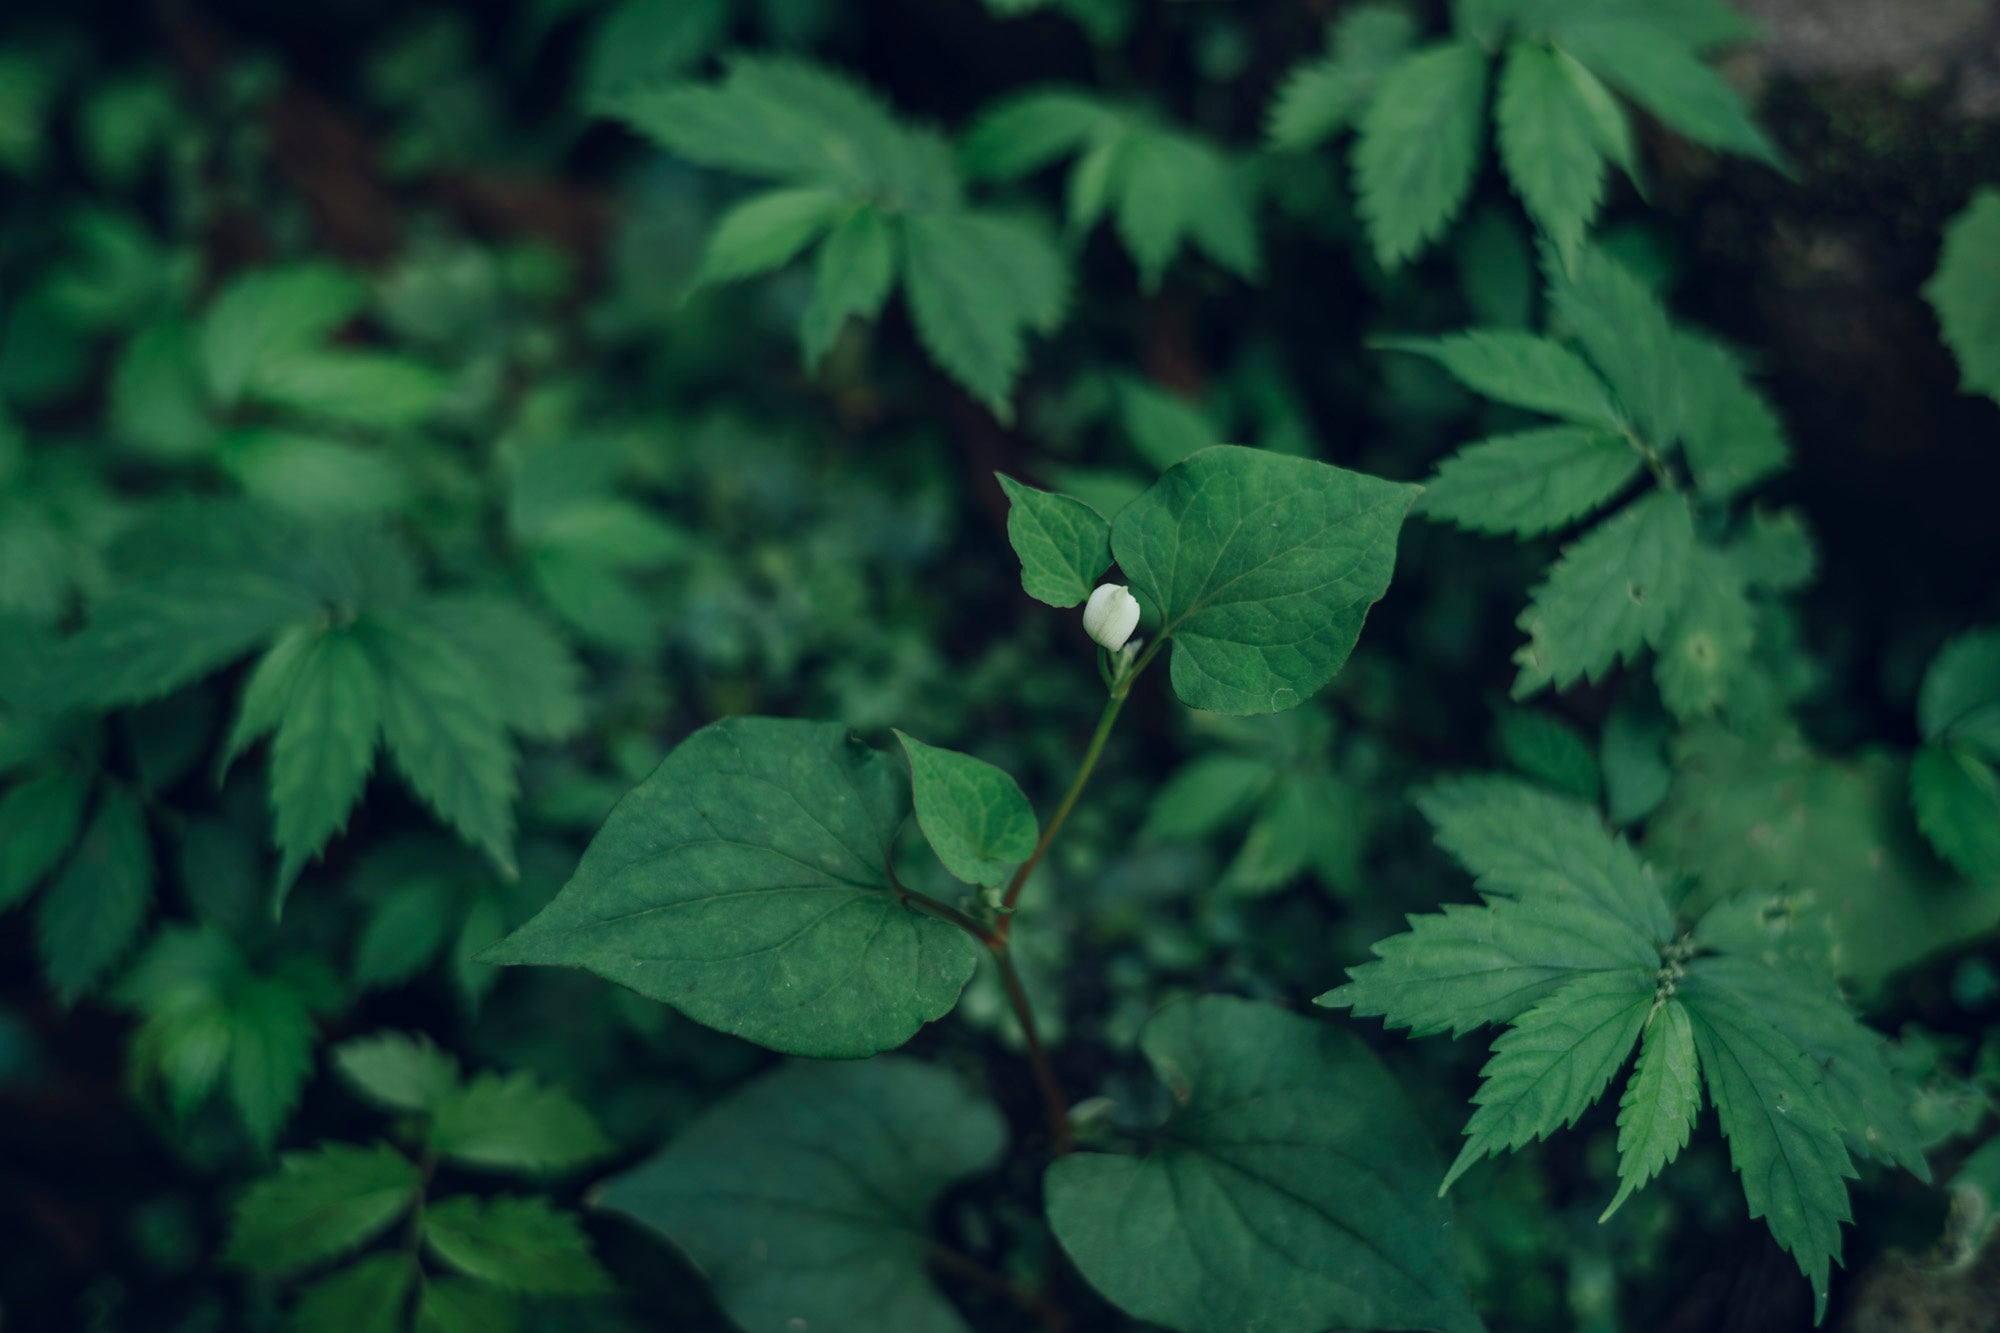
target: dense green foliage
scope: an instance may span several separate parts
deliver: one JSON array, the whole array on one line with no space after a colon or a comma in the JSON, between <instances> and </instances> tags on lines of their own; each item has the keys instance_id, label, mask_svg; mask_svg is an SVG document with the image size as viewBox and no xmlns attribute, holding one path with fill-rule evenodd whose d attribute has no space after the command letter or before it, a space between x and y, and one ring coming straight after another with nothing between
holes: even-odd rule
<instances>
[{"instance_id":1,"label":"dense green foliage","mask_svg":"<svg viewBox=\"0 0 2000 1333\"><path fill-rule=\"evenodd\" d=\"M1818 163L1766 129L1716 61L1754 34L1721 0L1472 0L1291 6L1136 0L972 0L928 10L807 0L529 0L306 15L161 3L135 33L36 2L0 25L0 897L16 976L0 996L0 1089L19 1118L0 1318L27 1327L295 1330L1174 1330L1796 1328L1853 1318L1899 1247L1937 1287L1980 1260L1999 1214L2000 564L1985 473L1926 486L1986 490L1970 555L1922 569L1886 553L1917 526L1814 488L1833 443L1787 425L1803 391L1762 326L1703 285L1687 178L1725 194L1807 189ZM1925 234L1923 308L1965 394L2000 399L2000 159Z\"/></svg>"}]
</instances>

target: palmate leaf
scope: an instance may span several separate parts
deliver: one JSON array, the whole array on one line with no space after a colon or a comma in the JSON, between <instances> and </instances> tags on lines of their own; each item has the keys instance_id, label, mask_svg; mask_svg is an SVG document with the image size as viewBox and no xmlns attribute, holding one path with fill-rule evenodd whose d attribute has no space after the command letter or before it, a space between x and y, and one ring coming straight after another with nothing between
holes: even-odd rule
<instances>
[{"instance_id":1,"label":"palmate leaf","mask_svg":"<svg viewBox=\"0 0 2000 1333\"><path fill-rule=\"evenodd\" d=\"M1033 173L1087 147L1092 139L1117 133L1120 117L1116 110L1088 94L1062 89L1042 89L1012 97L984 111L967 133L960 151L960 162L970 177L980 180L1011 180Z\"/></svg>"},{"instance_id":2,"label":"palmate leaf","mask_svg":"<svg viewBox=\"0 0 2000 1333\"><path fill-rule=\"evenodd\" d=\"M1686 1006L1677 999L1669 999L1657 1007L1647 1021L1635 1069L1627 1085L1618 1118L1619 1190L1598 1220L1607 1220L1630 1196L1659 1173L1685 1147L1701 1104L1701 1089L1693 1030Z\"/></svg>"},{"instance_id":3,"label":"palmate leaf","mask_svg":"<svg viewBox=\"0 0 2000 1333\"><path fill-rule=\"evenodd\" d=\"M1278 1333L1314 1333L1329 1326L1431 1328L1458 1333L1482 1328L1461 1285L1446 1208L1436 1199L1437 1164L1426 1134L1392 1080L1358 1041L1322 1023L1234 997L1208 996L1170 1006L1151 1019L1140 1039L1149 1060L1174 1095L1176 1110L1140 1156L1077 1152L1056 1160L1045 1177L1048 1215L1056 1237L1086 1279L1113 1303L1136 1317L1188 1333L1229 1333L1252 1327Z\"/></svg>"},{"instance_id":4,"label":"palmate leaf","mask_svg":"<svg viewBox=\"0 0 2000 1333\"><path fill-rule=\"evenodd\" d=\"M1416 254L1441 234L1462 207L1477 176L1482 147L1488 59L1479 45L1463 42L1432 46L1403 59L1384 79L1362 115L1353 159L1358 205L1379 263L1391 270Z\"/></svg>"},{"instance_id":5,"label":"palmate leaf","mask_svg":"<svg viewBox=\"0 0 2000 1333\"><path fill-rule=\"evenodd\" d=\"M686 740L613 810L572 877L548 908L483 956L489 962L580 966L672 1005L701 1022L785 1052L850 1058L892 1048L954 1005L976 963L976 945L957 928L900 902L888 879L889 848L907 810L904 780L890 761L856 742L837 724L738 717L713 724Z\"/></svg>"},{"instance_id":6,"label":"palmate leaf","mask_svg":"<svg viewBox=\"0 0 2000 1333\"><path fill-rule=\"evenodd\" d=\"M1418 502L1418 512L1479 532L1532 536L1562 528L1602 507L1623 490L1643 468L1643 459L1621 435L1577 426L1554 426L1497 436L1469 445L1441 463Z\"/></svg>"},{"instance_id":7,"label":"palmate leaf","mask_svg":"<svg viewBox=\"0 0 2000 1333\"><path fill-rule=\"evenodd\" d=\"M992 1104L971 1095L944 1069L888 1056L863 1063L787 1065L708 1109L656 1157L610 1182L601 1202L664 1234L710 1279L719 1303L746 1333L791 1333L802 1321L829 1333L966 1333L967 1325L926 1276L932 1241L929 1215L938 1195L956 1180L988 1169L1001 1154L1006 1128Z\"/></svg>"},{"instance_id":8,"label":"palmate leaf","mask_svg":"<svg viewBox=\"0 0 2000 1333\"><path fill-rule=\"evenodd\" d=\"M1028 595L1051 606L1070 607L1082 603L1111 564L1110 523L1083 501L1058 493L1040 491L996 473L1009 502L1008 537L1021 562L1023 586Z\"/></svg>"},{"instance_id":9,"label":"palmate leaf","mask_svg":"<svg viewBox=\"0 0 2000 1333\"><path fill-rule=\"evenodd\" d=\"M910 765L915 814L925 837L952 876L968 883L995 886L1005 882L1016 866L1032 855L1040 832L1031 806L1014 779L1002 770L972 756L931 746L897 731Z\"/></svg>"},{"instance_id":10,"label":"palmate leaf","mask_svg":"<svg viewBox=\"0 0 2000 1333\"><path fill-rule=\"evenodd\" d=\"M1112 551L1134 587L1162 611L1162 634L1173 639L1171 679L1176 693L1188 706L1233 714L1275 713L1301 704L1337 674L1359 636L1368 609L1388 588L1400 526L1419 490L1312 461L1232 446L1216 446L1196 453L1167 471L1153 487L1122 510L1113 522Z\"/></svg>"},{"instance_id":11,"label":"palmate leaf","mask_svg":"<svg viewBox=\"0 0 2000 1333\"><path fill-rule=\"evenodd\" d=\"M1510 181L1531 216L1566 258L1574 254L1593 222L1604 193L1605 167L1594 110L1556 52L1534 42L1517 41L1509 48L1494 109L1499 157Z\"/></svg>"},{"instance_id":12,"label":"palmate leaf","mask_svg":"<svg viewBox=\"0 0 2000 1333\"><path fill-rule=\"evenodd\" d=\"M1599 246L1586 244L1566 258L1546 249L1542 258L1552 323L1574 339L1609 383L1622 406L1655 449L1664 450L1682 437L1686 409L1679 341L1662 301L1628 269Z\"/></svg>"}]
</instances>

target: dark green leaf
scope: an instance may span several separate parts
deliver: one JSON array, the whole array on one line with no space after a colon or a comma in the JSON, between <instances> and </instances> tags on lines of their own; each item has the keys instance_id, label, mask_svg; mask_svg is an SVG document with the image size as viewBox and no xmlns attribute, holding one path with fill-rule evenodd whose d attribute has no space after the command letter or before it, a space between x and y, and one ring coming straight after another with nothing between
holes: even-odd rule
<instances>
[{"instance_id":1,"label":"dark green leaf","mask_svg":"<svg viewBox=\"0 0 2000 1333\"><path fill-rule=\"evenodd\" d=\"M53 770L17 783L0 800L0 910L22 901L36 885L52 871L75 843L89 793L89 782L82 774L66 769Z\"/></svg>"},{"instance_id":2,"label":"dark green leaf","mask_svg":"<svg viewBox=\"0 0 2000 1333\"><path fill-rule=\"evenodd\" d=\"M1701 1090L1693 1031L1685 1006L1678 999L1667 999L1648 1020L1635 1069L1627 1085L1619 1113L1619 1190L1598 1220L1603 1221L1673 1160L1686 1144L1701 1104Z\"/></svg>"},{"instance_id":3,"label":"dark green leaf","mask_svg":"<svg viewBox=\"0 0 2000 1333\"><path fill-rule=\"evenodd\" d=\"M610 1290L611 1282L592 1255L587 1238L570 1214L553 1209L544 1198L501 1196L483 1200L459 1195L427 1207L423 1215L424 1243L438 1258L465 1273L507 1289L546 1295L590 1295Z\"/></svg>"},{"instance_id":4,"label":"dark green leaf","mask_svg":"<svg viewBox=\"0 0 2000 1333\"><path fill-rule=\"evenodd\" d=\"M1384 78L1361 118L1353 162L1359 206L1379 263L1392 270L1436 239L1459 212L1476 178L1480 162L1486 97L1487 55L1471 42L1429 47L1400 61Z\"/></svg>"},{"instance_id":5,"label":"dark green leaf","mask_svg":"<svg viewBox=\"0 0 2000 1333\"><path fill-rule=\"evenodd\" d=\"M611 1146L588 1111L561 1089L545 1085L526 1072L505 1075L485 1073L444 1094L435 1104L432 1143L445 1157L474 1166L539 1173L565 1170L605 1154Z\"/></svg>"},{"instance_id":6,"label":"dark green leaf","mask_svg":"<svg viewBox=\"0 0 2000 1333\"><path fill-rule=\"evenodd\" d=\"M1498 151L1507 176L1532 217L1564 256L1573 255L1591 226L1603 197L1605 172L1592 106L1582 100L1576 80L1562 67L1560 54L1534 42L1516 41L1509 49L1499 88L1495 113Z\"/></svg>"},{"instance_id":7,"label":"dark green leaf","mask_svg":"<svg viewBox=\"0 0 2000 1333\"><path fill-rule=\"evenodd\" d=\"M1418 511L1475 531L1531 536L1561 528L1597 510L1623 490L1644 466L1640 454L1617 434L1582 427L1556 426L1497 436L1469 445L1442 463L1418 502Z\"/></svg>"},{"instance_id":8,"label":"dark green leaf","mask_svg":"<svg viewBox=\"0 0 2000 1333\"><path fill-rule=\"evenodd\" d=\"M44 892L37 907L36 940L51 985L66 1005L95 988L136 942L154 895L154 858L146 828L144 812L136 798L125 791L111 788L100 796L97 809L69 861Z\"/></svg>"},{"instance_id":9,"label":"dark green leaf","mask_svg":"<svg viewBox=\"0 0 2000 1333\"><path fill-rule=\"evenodd\" d=\"M360 638L346 629L329 629L304 648L290 671L272 749L272 798L276 813L276 840L284 858L279 877L281 898L303 868L343 826L365 785L377 747L381 691L374 666Z\"/></svg>"},{"instance_id":10,"label":"dark green leaf","mask_svg":"<svg viewBox=\"0 0 2000 1333\"><path fill-rule=\"evenodd\" d=\"M416 1164L384 1143L367 1148L329 1142L315 1151L287 1153L281 1158L278 1172L250 1187L237 1206L227 1254L229 1261L265 1273L280 1274L299 1269L355 1248L381 1232L410 1208L419 1193L421 1176Z\"/></svg>"},{"instance_id":11,"label":"dark green leaf","mask_svg":"<svg viewBox=\"0 0 2000 1333\"><path fill-rule=\"evenodd\" d=\"M1015 867L1032 855L1040 832L1031 806L1014 779L1002 770L972 756L927 745L899 731L897 735L910 762L915 813L927 840L952 876L970 884L995 886L1005 883Z\"/></svg>"},{"instance_id":12,"label":"dark green leaf","mask_svg":"<svg viewBox=\"0 0 2000 1333\"><path fill-rule=\"evenodd\" d=\"M879 209L866 206L856 209L835 225L820 249L816 265L813 299L801 316L800 333L807 368L816 367L830 351L849 318L873 319L887 299L894 279L898 256L895 232Z\"/></svg>"},{"instance_id":13,"label":"dark green leaf","mask_svg":"<svg viewBox=\"0 0 2000 1333\"><path fill-rule=\"evenodd\" d=\"M1498 401L1564 418L1615 437L1625 425L1603 381L1579 356L1552 340L1524 332L1501 330L1477 330L1434 340L1395 339L1379 341L1378 346L1432 357L1468 388Z\"/></svg>"},{"instance_id":14,"label":"dark green leaf","mask_svg":"<svg viewBox=\"0 0 2000 1333\"><path fill-rule=\"evenodd\" d=\"M289 1326L291 1333L402 1333L409 1292L418 1272L408 1255L394 1253L366 1256L352 1265L307 1286L301 1294Z\"/></svg>"},{"instance_id":15,"label":"dark green leaf","mask_svg":"<svg viewBox=\"0 0 2000 1333\"><path fill-rule=\"evenodd\" d=\"M1937 314L1944 339L1959 363L1962 391L1983 393L2000 400L2000 190L1988 185L1976 191L1970 203L1946 227L1937 270L1922 291Z\"/></svg>"}]
</instances>

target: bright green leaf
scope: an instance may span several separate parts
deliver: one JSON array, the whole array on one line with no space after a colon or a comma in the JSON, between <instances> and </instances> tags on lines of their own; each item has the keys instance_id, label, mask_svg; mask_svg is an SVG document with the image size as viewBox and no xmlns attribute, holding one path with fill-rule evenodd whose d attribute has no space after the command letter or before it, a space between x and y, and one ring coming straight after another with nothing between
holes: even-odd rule
<instances>
[{"instance_id":1,"label":"bright green leaf","mask_svg":"<svg viewBox=\"0 0 2000 1333\"><path fill-rule=\"evenodd\" d=\"M1602 379L1576 354L1552 340L1529 333L1505 330L1477 330L1434 340L1384 339L1375 346L1432 357L1464 385L1483 395L1516 406L1564 418L1602 433L1618 434L1624 423Z\"/></svg>"},{"instance_id":2,"label":"bright green leaf","mask_svg":"<svg viewBox=\"0 0 2000 1333\"><path fill-rule=\"evenodd\" d=\"M1687 47L1642 18L1597 17L1585 10L1578 18L1560 25L1555 36L1560 45L1603 79L1624 92L1667 127L1704 146L1748 157L1783 171L1786 166L1777 149L1763 133L1737 93Z\"/></svg>"},{"instance_id":3,"label":"bright green leaf","mask_svg":"<svg viewBox=\"0 0 2000 1333\"><path fill-rule=\"evenodd\" d=\"M1469 42L1428 47L1400 61L1384 78L1361 118L1353 161L1359 208L1380 264L1392 270L1436 239L1461 209L1478 174L1483 138L1487 72L1486 52Z\"/></svg>"},{"instance_id":4,"label":"bright green leaf","mask_svg":"<svg viewBox=\"0 0 2000 1333\"><path fill-rule=\"evenodd\" d=\"M893 284L898 257L895 231L878 208L863 206L833 226L817 257L813 299L801 316L800 333L807 368L815 367L823 360L850 318L871 319L881 310Z\"/></svg>"},{"instance_id":5,"label":"bright green leaf","mask_svg":"<svg viewBox=\"0 0 2000 1333\"><path fill-rule=\"evenodd\" d=\"M330 264L314 263L245 273L235 278L206 310L200 336L200 350L211 393L223 406L234 404L271 365L316 347L361 311L367 292L357 280Z\"/></svg>"},{"instance_id":6,"label":"bright green leaf","mask_svg":"<svg viewBox=\"0 0 2000 1333\"><path fill-rule=\"evenodd\" d=\"M1658 297L1633 272L1597 245L1585 245L1565 261L1545 253L1551 320L1575 339L1608 382L1654 449L1664 450L1681 437L1687 413L1680 363L1683 340L1676 334Z\"/></svg>"},{"instance_id":7,"label":"bright green leaf","mask_svg":"<svg viewBox=\"0 0 2000 1333\"><path fill-rule=\"evenodd\" d=\"M1605 1220L1676 1157L1686 1144L1701 1105L1701 1090L1693 1031L1685 1005L1671 998L1655 1010L1647 1024L1635 1068L1626 1088L1618 1115L1619 1189L1599 1220Z\"/></svg>"},{"instance_id":8,"label":"bright green leaf","mask_svg":"<svg viewBox=\"0 0 2000 1333\"><path fill-rule=\"evenodd\" d=\"M485 1073L443 1095L434 1108L432 1143L442 1155L460 1162L493 1169L539 1172L563 1171L606 1153L611 1146L588 1111L560 1088L545 1085L526 1072L505 1075Z\"/></svg>"},{"instance_id":9,"label":"bright green leaf","mask_svg":"<svg viewBox=\"0 0 2000 1333\"><path fill-rule=\"evenodd\" d=\"M415 1112L431 1112L460 1086L458 1066L455 1058L437 1049L426 1036L386 1032L370 1037L352 1039L333 1049L331 1058L341 1075L359 1092L377 1104L390 1109Z\"/></svg>"},{"instance_id":10,"label":"bright green leaf","mask_svg":"<svg viewBox=\"0 0 2000 1333\"><path fill-rule=\"evenodd\" d=\"M726 283L762 273L785 265L825 233L851 207L840 194L821 188L770 190L739 203L722 216L708 238L695 280L699 284Z\"/></svg>"},{"instance_id":11,"label":"bright green leaf","mask_svg":"<svg viewBox=\"0 0 2000 1333\"><path fill-rule=\"evenodd\" d=\"M1330 57L1294 68L1284 81L1269 111L1267 137L1275 149L1308 149L1353 122L1374 95L1388 69L1399 60L1418 35L1416 21L1406 8L1396 4L1364 3L1342 11L1335 30Z\"/></svg>"},{"instance_id":12,"label":"bright green leaf","mask_svg":"<svg viewBox=\"0 0 2000 1333\"><path fill-rule=\"evenodd\" d=\"M899 731L897 735L909 760L915 813L926 838L952 876L971 884L999 886L1033 853L1040 832L1031 806L1014 779L1001 769L969 755L928 745Z\"/></svg>"},{"instance_id":13,"label":"bright green leaf","mask_svg":"<svg viewBox=\"0 0 2000 1333\"><path fill-rule=\"evenodd\" d=\"M1591 107L1581 99L1576 80L1563 68L1558 54L1537 43L1519 40L1510 47L1498 91L1495 113L1497 146L1507 176L1532 217L1565 257L1574 254L1593 222L1604 193L1605 170Z\"/></svg>"},{"instance_id":14,"label":"bright green leaf","mask_svg":"<svg viewBox=\"0 0 2000 1333\"><path fill-rule=\"evenodd\" d=\"M1022 587L1032 597L1051 606L1072 607L1084 601L1112 562L1110 546L1111 525L1094 508L1070 496L1034 489L1001 474L998 478L1009 502L1008 537L1022 564Z\"/></svg>"},{"instance_id":15,"label":"bright green leaf","mask_svg":"<svg viewBox=\"0 0 2000 1333\"><path fill-rule=\"evenodd\" d=\"M227 1253L229 1261L264 1273L284 1274L359 1247L403 1215L416 1200L422 1177L415 1163L384 1143L368 1148L330 1142L311 1152L285 1153L276 1173L252 1186L237 1205Z\"/></svg>"},{"instance_id":16,"label":"bright green leaf","mask_svg":"<svg viewBox=\"0 0 2000 1333\"><path fill-rule=\"evenodd\" d=\"M1441 463L1416 504L1419 512L1474 531L1531 536L1561 528L1597 510L1623 490L1644 466L1640 454L1617 434L1580 427L1556 426L1497 436L1469 445Z\"/></svg>"},{"instance_id":17,"label":"bright green leaf","mask_svg":"<svg viewBox=\"0 0 2000 1333\"><path fill-rule=\"evenodd\" d=\"M610 1280L592 1255L587 1238L570 1214L556 1210L543 1198L502 1196L486 1199L458 1195L427 1207L423 1214L423 1242L439 1259L467 1274L510 1290L549 1295L590 1295L610 1290Z\"/></svg>"},{"instance_id":18,"label":"bright green leaf","mask_svg":"<svg viewBox=\"0 0 2000 1333\"><path fill-rule=\"evenodd\" d=\"M376 752L381 693L374 667L360 639L350 631L330 628L304 650L292 672L272 749L272 798L276 813L276 841L284 857L279 879L281 897L303 868L343 826L364 786Z\"/></svg>"},{"instance_id":19,"label":"bright green leaf","mask_svg":"<svg viewBox=\"0 0 2000 1333\"><path fill-rule=\"evenodd\" d=\"M1946 226L1938 267L1922 291L1937 315L1943 337L1959 362L1961 389L2000 399L2000 189L1989 186L1977 190L1969 204Z\"/></svg>"},{"instance_id":20,"label":"bright green leaf","mask_svg":"<svg viewBox=\"0 0 2000 1333\"><path fill-rule=\"evenodd\" d=\"M51 985L65 1005L93 990L136 942L154 895L155 861L139 799L122 789L108 789L100 795L96 811L64 867L43 893L36 909L36 943Z\"/></svg>"},{"instance_id":21,"label":"bright green leaf","mask_svg":"<svg viewBox=\"0 0 2000 1333\"><path fill-rule=\"evenodd\" d=\"M1011 391L1026 359L1025 334L1030 330L1050 331L1059 320L1067 301L1067 277L1061 257L1037 227L1010 219L973 212L909 215L903 226L905 276L910 309L920 339L933 360L1004 422L1012 421Z\"/></svg>"}]
</instances>

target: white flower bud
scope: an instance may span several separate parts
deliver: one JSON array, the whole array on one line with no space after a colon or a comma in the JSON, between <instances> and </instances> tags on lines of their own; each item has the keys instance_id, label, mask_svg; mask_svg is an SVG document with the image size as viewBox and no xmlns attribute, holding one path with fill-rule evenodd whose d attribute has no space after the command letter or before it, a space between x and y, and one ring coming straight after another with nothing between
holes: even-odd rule
<instances>
[{"instance_id":1,"label":"white flower bud","mask_svg":"<svg viewBox=\"0 0 2000 1333\"><path fill-rule=\"evenodd\" d=\"M1125 645L1139 623L1141 612L1139 604L1125 585L1104 584L1097 587L1091 594L1084 608L1083 617L1085 631L1097 644L1115 653Z\"/></svg>"}]
</instances>

